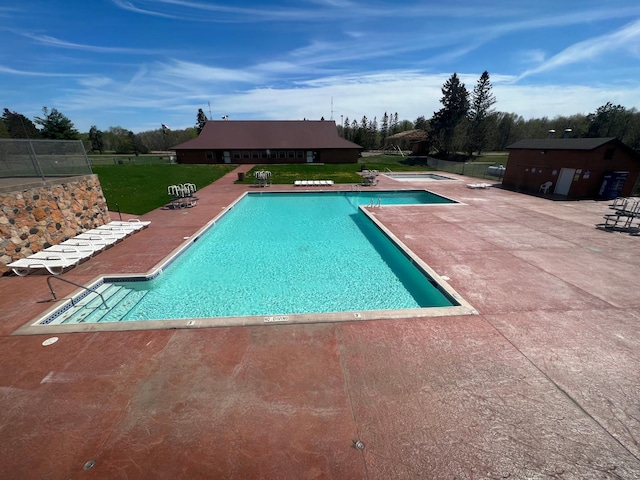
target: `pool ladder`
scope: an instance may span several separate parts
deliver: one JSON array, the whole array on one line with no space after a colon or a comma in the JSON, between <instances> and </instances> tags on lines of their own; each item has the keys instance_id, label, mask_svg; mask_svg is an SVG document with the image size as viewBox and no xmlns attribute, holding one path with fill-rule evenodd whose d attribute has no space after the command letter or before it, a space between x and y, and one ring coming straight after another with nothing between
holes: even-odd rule
<instances>
[{"instance_id":1,"label":"pool ladder","mask_svg":"<svg viewBox=\"0 0 640 480\"><path fill-rule=\"evenodd\" d=\"M381 201L379 197L374 205L374 201L372 197L370 200L370 204L367 206L372 208L375 207L380 207L381 205Z\"/></svg>"},{"instance_id":2,"label":"pool ladder","mask_svg":"<svg viewBox=\"0 0 640 480\"><path fill-rule=\"evenodd\" d=\"M106 302L102 294L94 290L88 288L84 286L69 280L58 276L48 276L47 279L47 283L52 294L54 300L58 300L53 287L51 284L51 280L56 279L70 284L88 291L89 293L93 293L99 295L105 308L108 309ZM75 299L71 298L71 305L74 306L74 300Z\"/></svg>"}]
</instances>

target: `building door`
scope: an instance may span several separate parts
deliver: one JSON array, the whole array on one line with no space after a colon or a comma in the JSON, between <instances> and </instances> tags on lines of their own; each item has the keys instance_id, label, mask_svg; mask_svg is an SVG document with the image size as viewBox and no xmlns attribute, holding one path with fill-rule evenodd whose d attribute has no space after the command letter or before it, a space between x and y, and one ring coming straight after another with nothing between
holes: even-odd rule
<instances>
[{"instance_id":1,"label":"building door","mask_svg":"<svg viewBox=\"0 0 640 480\"><path fill-rule=\"evenodd\" d=\"M307 151L306 154L306 162L308 163L312 163L313 161L313 151Z\"/></svg>"},{"instance_id":2,"label":"building door","mask_svg":"<svg viewBox=\"0 0 640 480\"><path fill-rule=\"evenodd\" d=\"M227 164L231 163L230 151L224 151L223 153L224 163Z\"/></svg>"},{"instance_id":3,"label":"building door","mask_svg":"<svg viewBox=\"0 0 640 480\"><path fill-rule=\"evenodd\" d=\"M568 195L576 170L577 169L565 168L561 168L560 172L556 186L554 190L554 194L563 195Z\"/></svg>"}]
</instances>

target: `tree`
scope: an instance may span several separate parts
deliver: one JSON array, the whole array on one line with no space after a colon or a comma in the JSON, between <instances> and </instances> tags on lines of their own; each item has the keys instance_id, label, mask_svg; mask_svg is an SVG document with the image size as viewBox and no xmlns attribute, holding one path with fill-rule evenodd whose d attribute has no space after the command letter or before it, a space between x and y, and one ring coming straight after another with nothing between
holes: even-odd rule
<instances>
[{"instance_id":1,"label":"tree","mask_svg":"<svg viewBox=\"0 0 640 480\"><path fill-rule=\"evenodd\" d=\"M34 117L35 123L42 127L41 132L40 131L42 138L62 140L74 140L79 139L79 133L75 128L71 120L54 108L50 112L47 106L42 108L44 116L42 117Z\"/></svg>"},{"instance_id":2,"label":"tree","mask_svg":"<svg viewBox=\"0 0 640 480\"><path fill-rule=\"evenodd\" d=\"M483 150L486 144L487 120L487 116L492 112L491 107L496 103L496 99L492 92L492 87L488 71L485 70L479 79L471 95L471 99L468 116L469 120L468 147L469 153L476 151L480 154Z\"/></svg>"},{"instance_id":3,"label":"tree","mask_svg":"<svg viewBox=\"0 0 640 480\"><path fill-rule=\"evenodd\" d=\"M0 121L0 138L10 138L10 135L5 123L2 121Z\"/></svg>"},{"instance_id":4,"label":"tree","mask_svg":"<svg viewBox=\"0 0 640 480\"><path fill-rule=\"evenodd\" d=\"M380 130L381 138L381 142L384 147L385 141L386 139L389 134L389 117L386 111L385 111L383 116Z\"/></svg>"},{"instance_id":5,"label":"tree","mask_svg":"<svg viewBox=\"0 0 640 480\"><path fill-rule=\"evenodd\" d=\"M200 134L204 127L208 119L202 108L199 108L197 114L197 120L196 127L198 135Z\"/></svg>"},{"instance_id":6,"label":"tree","mask_svg":"<svg viewBox=\"0 0 640 480\"><path fill-rule=\"evenodd\" d=\"M425 131L429 129L429 124L425 117L424 116L420 116L418 117L417 117L414 123L414 128L416 129L423 130Z\"/></svg>"},{"instance_id":7,"label":"tree","mask_svg":"<svg viewBox=\"0 0 640 480\"><path fill-rule=\"evenodd\" d=\"M434 114L431 123L432 130L434 134L437 146L440 152L446 155L452 151L454 137L456 128L467 115L469 108L469 95L464 84L461 82L455 72L444 84L441 90L443 95L440 101L444 107Z\"/></svg>"},{"instance_id":8,"label":"tree","mask_svg":"<svg viewBox=\"0 0 640 480\"><path fill-rule=\"evenodd\" d=\"M98 151L102 154L104 150L104 145L103 132L94 125L92 125L89 132L89 139L91 146L92 151Z\"/></svg>"},{"instance_id":9,"label":"tree","mask_svg":"<svg viewBox=\"0 0 640 480\"><path fill-rule=\"evenodd\" d=\"M9 138L24 138L35 139L40 138L40 132L32 121L23 115L16 112L12 112L7 108L5 108L2 116L2 120L8 132Z\"/></svg>"},{"instance_id":10,"label":"tree","mask_svg":"<svg viewBox=\"0 0 640 480\"><path fill-rule=\"evenodd\" d=\"M609 101L606 104L598 108L596 112L587 116L587 119L589 124L587 133L587 137L616 137L623 142L632 116L622 105L614 105Z\"/></svg>"}]
</instances>

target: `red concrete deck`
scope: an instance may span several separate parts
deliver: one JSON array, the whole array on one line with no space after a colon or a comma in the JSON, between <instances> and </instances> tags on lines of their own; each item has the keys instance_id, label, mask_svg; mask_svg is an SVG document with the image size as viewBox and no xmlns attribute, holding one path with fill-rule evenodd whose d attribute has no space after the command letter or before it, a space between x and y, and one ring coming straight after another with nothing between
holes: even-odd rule
<instances>
[{"instance_id":1,"label":"red concrete deck","mask_svg":"<svg viewBox=\"0 0 640 480\"><path fill-rule=\"evenodd\" d=\"M607 209L606 201L557 202L493 188L474 191L465 185L476 180L450 175L461 181L432 181L419 186L458 200L466 205L376 209L376 216L475 307L481 315L326 324L65 334L52 346L41 346L48 336L11 336L12 332L49 307L45 276L0 277L0 479L195 479L397 479L564 478L569 479L640 478L640 296L638 286L640 238L594 229ZM244 191L234 172L199 192L199 206L184 210L156 210L144 216L152 226L63 275L82 283L100 274L146 272ZM382 178L377 188L413 189L418 185ZM73 289L61 283L55 287L61 296ZM364 442L363 450L353 447L356 440Z\"/></svg>"}]
</instances>

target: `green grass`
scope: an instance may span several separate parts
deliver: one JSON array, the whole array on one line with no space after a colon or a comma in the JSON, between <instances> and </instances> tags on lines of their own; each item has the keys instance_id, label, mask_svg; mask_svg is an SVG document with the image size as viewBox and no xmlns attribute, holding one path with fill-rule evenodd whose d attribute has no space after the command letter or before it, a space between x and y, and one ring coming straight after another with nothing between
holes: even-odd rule
<instances>
[{"instance_id":1,"label":"green grass","mask_svg":"<svg viewBox=\"0 0 640 480\"><path fill-rule=\"evenodd\" d=\"M93 172L98 175L110 211L116 211L118 205L121 212L139 215L143 214L167 204L170 198L167 194L168 184L194 183L199 189L210 184L235 168L235 165L106 165L93 167Z\"/></svg>"},{"instance_id":2,"label":"green grass","mask_svg":"<svg viewBox=\"0 0 640 480\"><path fill-rule=\"evenodd\" d=\"M390 155L380 155L363 158L356 164L297 164L275 165L257 165L247 173L243 182L236 183L253 184L255 180L253 173L258 170L269 170L272 174L271 180L273 184L293 184L295 180L333 180L335 184L348 183L358 183L362 181L362 177L358 173L364 168L383 172L388 169L394 171L407 171L416 170L425 171L431 169L425 165L410 161L405 157Z\"/></svg>"}]
</instances>

